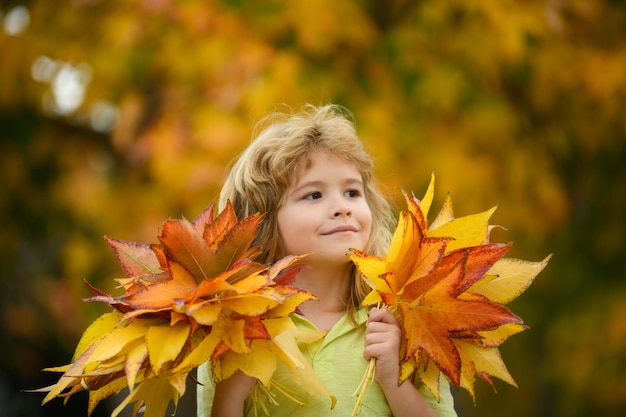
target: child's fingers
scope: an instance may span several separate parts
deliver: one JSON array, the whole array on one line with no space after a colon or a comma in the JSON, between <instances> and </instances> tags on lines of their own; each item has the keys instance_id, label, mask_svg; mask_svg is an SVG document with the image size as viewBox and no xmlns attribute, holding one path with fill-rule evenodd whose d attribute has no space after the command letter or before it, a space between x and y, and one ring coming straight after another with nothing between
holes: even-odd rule
<instances>
[{"instance_id":1,"label":"child's fingers","mask_svg":"<svg viewBox=\"0 0 626 417\"><path fill-rule=\"evenodd\" d=\"M368 322L368 324L372 322L382 322L390 324L393 324L397 325L397 321L393 313L387 309L373 308L370 312Z\"/></svg>"},{"instance_id":2,"label":"child's fingers","mask_svg":"<svg viewBox=\"0 0 626 417\"><path fill-rule=\"evenodd\" d=\"M366 334L381 333L394 333L392 334L400 333L400 327L392 323L388 323L380 321L375 322L368 322L366 330Z\"/></svg>"},{"instance_id":3,"label":"child's fingers","mask_svg":"<svg viewBox=\"0 0 626 417\"><path fill-rule=\"evenodd\" d=\"M366 359L373 357L378 357L389 352L397 352L400 344L401 331L399 327L396 323L389 323L382 321L370 321L368 324L365 336L365 348L364 355Z\"/></svg>"}]
</instances>

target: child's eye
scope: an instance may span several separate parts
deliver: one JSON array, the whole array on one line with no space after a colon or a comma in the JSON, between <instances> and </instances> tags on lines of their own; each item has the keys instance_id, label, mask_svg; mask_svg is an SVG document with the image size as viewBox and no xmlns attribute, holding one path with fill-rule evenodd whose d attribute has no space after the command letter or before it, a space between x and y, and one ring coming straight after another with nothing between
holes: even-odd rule
<instances>
[{"instance_id":1,"label":"child's eye","mask_svg":"<svg viewBox=\"0 0 626 417\"><path fill-rule=\"evenodd\" d=\"M303 199L307 199L312 200L321 198L322 196L321 192L319 192L315 191L317 192L312 192L305 195Z\"/></svg>"},{"instance_id":2,"label":"child's eye","mask_svg":"<svg viewBox=\"0 0 626 417\"><path fill-rule=\"evenodd\" d=\"M354 197L360 197L362 194L361 190L356 189L352 189L345 192L345 194L349 197L353 198Z\"/></svg>"}]
</instances>

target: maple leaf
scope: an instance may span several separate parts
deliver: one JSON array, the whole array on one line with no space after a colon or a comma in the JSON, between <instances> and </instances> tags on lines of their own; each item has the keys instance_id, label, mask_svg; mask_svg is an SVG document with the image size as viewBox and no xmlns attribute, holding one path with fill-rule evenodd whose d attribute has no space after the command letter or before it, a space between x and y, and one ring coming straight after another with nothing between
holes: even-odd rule
<instances>
[{"instance_id":1,"label":"maple leaf","mask_svg":"<svg viewBox=\"0 0 626 417\"><path fill-rule=\"evenodd\" d=\"M272 338L265 340L261 339L252 341L250 354L243 354L229 351L213 370L215 379L221 380L230 376L238 369L242 369L247 375L257 378L269 391L276 385L271 376L276 369L278 361L283 362L291 373L294 381L310 394L320 394L329 396L331 402L330 408L334 407L336 399L328 390L318 378L310 378L315 374L313 369L298 347L298 343L311 343L323 337L327 332L315 331L306 331L298 329L289 317L277 317L263 321Z\"/></svg>"},{"instance_id":2,"label":"maple leaf","mask_svg":"<svg viewBox=\"0 0 626 417\"><path fill-rule=\"evenodd\" d=\"M363 300L363 305L382 305L394 312L403 330L403 335L400 382L414 374L439 398L438 380L441 372L455 386L465 388L474 397L474 381L479 377L491 383L491 375L511 384L516 385L499 354L498 346L514 334L526 329L521 319L504 305L520 295L546 265L550 256L540 262L530 262L503 257L511 244L489 243L489 235L494 226L488 224L495 208L476 214L455 219L449 195L432 224L428 225L427 216L434 196L434 174L425 195L421 201L403 191L407 208L401 212L386 257L378 257L351 248L349 256L372 290ZM364 386L357 391L359 397L353 416L359 413L359 402L364 394ZM365 375L364 381L372 380L372 376Z\"/></svg>"},{"instance_id":3,"label":"maple leaf","mask_svg":"<svg viewBox=\"0 0 626 417\"><path fill-rule=\"evenodd\" d=\"M130 391L111 416L115 416L131 403L133 417L143 408L145 417L159 417L164 415L170 402L176 404L185 391L185 381L190 371L210 359L217 381L230 376L237 368L256 378L269 390L276 361L285 361L305 390L328 395L334 400L302 356L294 339L307 338L296 332L289 316L303 302L315 297L290 285L304 266L301 262L305 255L286 257L269 266L254 261L260 250L251 246L262 216L254 214L238 222L230 203L224 210L215 217L212 204L191 222L184 219L168 219L163 224L158 244L131 242L105 237L127 277L118 279L125 293L115 297L87 284L97 294L85 301L107 303L116 310L100 317L87 328L77 346L70 365L45 370L64 373L56 384L34 391L47 392L43 404L55 397L68 398L80 391L89 390L88 414L92 412L101 400L126 388Z\"/></svg>"},{"instance_id":4,"label":"maple leaf","mask_svg":"<svg viewBox=\"0 0 626 417\"><path fill-rule=\"evenodd\" d=\"M414 293L408 288L397 304L402 319L407 341L405 360L411 357L417 360L422 352L428 356L456 387L460 385L461 367L461 358L457 347L454 343L454 339L472 340L479 337L476 332L494 329L503 324L520 322L520 319L503 306L492 302L485 298L461 298L462 281L466 278L471 252L467 251L459 261L450 266L444 265L436 268L430 275L436 277L436 283L417 297L413 297Z\"/></svg>"}]
</instances>

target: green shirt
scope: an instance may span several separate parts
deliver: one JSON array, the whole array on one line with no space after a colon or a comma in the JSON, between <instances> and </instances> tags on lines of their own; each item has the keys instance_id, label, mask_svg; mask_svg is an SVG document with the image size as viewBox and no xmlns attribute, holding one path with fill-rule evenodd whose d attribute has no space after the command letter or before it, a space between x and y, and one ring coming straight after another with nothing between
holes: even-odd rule
<instances>
[{"instance_id":1,"label":"green shirt","mask_svg":"<svg viewBox=\"0 0 626 417\"><path fill-rule=\"evenodd\" d=\"M265 403L271 417L289 416L310 417L325 415L348 417L352 412L356 398L352 396L359 384L366 370L367 362L363 357L365 326L368 317L366 308L355 313L358 326L354 327L346 314L338 321L325 337L314 343L301 345L301 350L310 362L316 373L328 389L337 399L336 405L331 411L329 396L309 395L292 381L291 375L285 366L281 364L272 378L295 393L295 397L305 404L300 405L280 393L276 393L277 405ZM368 386L359 417L388 416L392 415L382 390L375 381ZM205 363L198 368L198 380L204 385L198 385L197 397L198 417L210 417L214 389L209 366ZM418 388L421 394L440 417L456 417L449 384L445 378L441 378L439 403L426 387L420 383ZM298 314L291 317L298 328L305 329L318 330L311 322ZM254 403L247 399L245 406L245 416L255 416ZM261 407L257 407L257 415L261 416L266 415Z\"/></svg>"}]
</instances>

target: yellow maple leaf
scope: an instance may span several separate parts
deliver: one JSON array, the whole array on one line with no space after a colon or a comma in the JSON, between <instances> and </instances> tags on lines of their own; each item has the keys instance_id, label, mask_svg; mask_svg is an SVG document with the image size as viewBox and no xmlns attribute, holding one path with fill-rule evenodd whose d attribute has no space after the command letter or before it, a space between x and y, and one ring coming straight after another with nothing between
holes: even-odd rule
<instances>
[{"instance_id":1,"label":"yellow maple leaf","mask_svg":"<svg viewBox=\"0 0 626 417\"><path fill-rule=\"evenodd\" d=\"M310 394L320 394L330 396L332 409L335 405L336 399L316 376L312 367L300 350L298 343L311 343L323 337L326 332L307 331L301 330L296 327L292 320L287 317L277 317L264 320L264 324L272 337L266 341L260 339L252 341L251 351L248 355L232 351L225 354L218 366L214 367L214 378L218 381L229 377L238 369L250 376L256 377L265 388L271 391L277 384L271 379L279 360L284 363L292 375L295 382Z\"/></svg>"}]
</instances>

